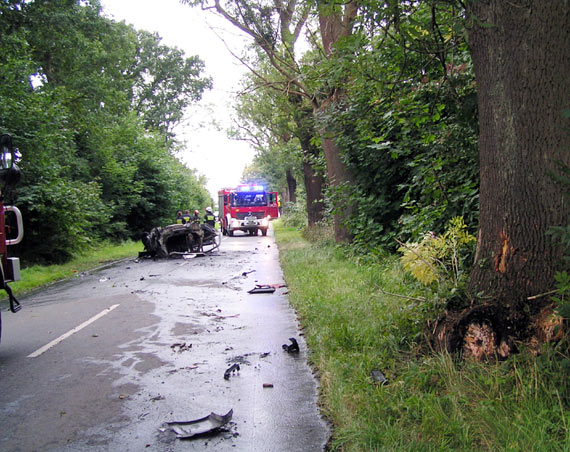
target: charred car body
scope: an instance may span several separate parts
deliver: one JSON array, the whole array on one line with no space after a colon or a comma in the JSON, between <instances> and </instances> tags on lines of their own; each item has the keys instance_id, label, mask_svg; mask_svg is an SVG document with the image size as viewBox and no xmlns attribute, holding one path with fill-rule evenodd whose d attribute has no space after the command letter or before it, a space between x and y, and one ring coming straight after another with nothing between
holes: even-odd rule
<instances>
[{"instance_id":1,"label":"charred car body","mask_svg":"<svg viewBox=\"0 0 570 452\"><path fill-rule=\"evenodd\" d=\"M163 258L174 257L182 257L195 254L204 253L208 253L218 248L220 243L219 235L216 229L207 224L202 224L198 221L193 221L183 224L174 224L163 227L156 227L149 232L143 235L142 240L145 248L144 252L139 253L139 257Z\"/></svg>"}]
</instances>

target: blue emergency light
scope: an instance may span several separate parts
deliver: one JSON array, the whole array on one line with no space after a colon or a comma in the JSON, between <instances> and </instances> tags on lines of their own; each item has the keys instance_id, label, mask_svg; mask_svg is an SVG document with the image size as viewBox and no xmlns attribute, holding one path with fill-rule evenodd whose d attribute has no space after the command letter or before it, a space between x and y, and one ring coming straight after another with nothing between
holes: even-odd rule
<instances>
[{"instance_id":1,"label":"blue emergency light","mask_svg":"<svg viewBox=\"0 0 570 452\"><path fill-rule=\"evenodd\" d=\"M257 192L262 192L264 191L264 187L260 185L241 185L243 186L239 186L239 191L242 192L252 191Z\"/></svg>"}]
</instances>

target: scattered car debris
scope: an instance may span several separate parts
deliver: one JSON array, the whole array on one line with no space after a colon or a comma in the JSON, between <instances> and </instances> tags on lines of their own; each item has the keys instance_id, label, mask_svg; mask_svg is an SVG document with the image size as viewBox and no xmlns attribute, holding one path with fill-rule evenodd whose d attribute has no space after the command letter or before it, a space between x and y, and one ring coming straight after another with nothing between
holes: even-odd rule
<instances>
[{"instance_id":1,"label":"scattered car debris","mask_svg":"<svg viewBox=\"0 0 570 452\"><path fill-rule=\"evenodd\" d=\"M176 343L171 345L170 348L174 351L179 353L190 350L192 348L192 344L186 344L185 342L183 343Z\"/></svg>"},{"instance_id":2,"label":"scattered car debris","mask_svg":"<svg viewBox=\"0 0 570 452\"><path fill-rule=\"evenodd\" d=\"M217 320L221 320L229 318L236 318L240 316L239 312L238 314L222 316L223 315L216 315L215 318Z\"/></svg>"},{"instance_id":3,"label":"scattered car debris","mask_svg":"<svg viewBox=\"0 0 570 452\"><path fill-rule=\"evenodd\" d=\"M244 272L243 271L242 276L245 277L249 274L254 272L257 270L252 270L250 271Z\"/></svg>"},{"instance_id":4,"label":"scattered car debris","mask_svg":"<svg viewBox=\"0 0 570 452\"><path fill-rule=\"evenodd\" d=\"M274 293L276 289L273 287L269 285L257 285L252 289L247 292L250 294L269 293Z\"/></svg>"},{"instance_id":5,"label":"scattered car debris","mask_svg":"<svg viewBox=\"0 0 570 452\"><path fill-rule=\"evenodd\" d=\"M240 370L240 365L236 363L235 363L229 367L224 373L224 379L229 380L230 377L233 372L239 372Z\"/></svg>"},{"instance_id":6,"label":"scattered car debris","mask_svg":"<svg viewBox=\"0 0 570 452\"><path fill-rule=\"evenodd\" d=\"M260 354L260 358L264 358L268 357L271 353L272 352L265 352Z\"/></svg>"},{"instance_id":7,"label":"scattered car debris","mask_svg":"<svg viewBox=\"0 0 570 452\"><path fill-rule=\"evenodd\" d=\"M165 396L161 395L157 395L157 396L151 398L150 400L153 402L158 401L165 400Z\"/></svg>"},{"instance_id":8,"label":"scattered car debris","mask_svg":"<svg viewBox=\"0 0 570 452\"><path fill-rule=\"evenodd\" d=\"M232 363L237 363L241 365L251 365L251 361L247 358L253 355L256 355L256 353L245 353L247 354L233 356L225 361L229 364Z\"/></svg>"},{"instance_id":9,"label":"scattered car debris","mask_svg":"<svg viewBox=\"0 0 570 452\"><path fill-rule=\"evenodd\" d=\"M187 370L193 370L198 368L198 366L197 364L193 364L188 366L180 368L169 370L168 373L169 374L171 375L176 373L180 371Z\"/></svg>"},{"instance_id":10,"label":"scattered car debris","mask_svg":"<svg viewBox=\"0 0 570 452\"><path fill-rule=\"evenodd\" d=\"M191 259L198 257L204 257L207 255L204 253L171 253L171 257L181 257L186 260Z\"/></svg>"},{"instance_id":11,"label":"scattered car debris","mask_svg":"<svg viewBox=\"0 0 570 452\"><path fill-rule=\"evenodd\" d=\"M282 348L289 353L298 353L300 350L297 340L294 338L288 338L291 342L291 344L284 344L283 343Z\"/></svg>"},{"instance_id":12,"label":"scattered car debris","mask_svg":"<svg viewBox=\"0 0 570 452\"><path fill-rule=\"evenodd\" d=\"M202 418L190 421L174 422L166 422L170 429L176 433L177 438L182 439L187 439L212 432L217 431L231 420L233 415L233 409L230 409L229 412L224 415L220 415L212 412L207 416Z\"/></svg>"},{"instance_id":13,"label":"scattered car debris","mask_svg":"<svg viewBox=\"0 0 570 452\"><path fill-rule=\"evenodd\" d=\"M271 383L263 383L263 388L272 388L275 386Z\"/></svg>"},{"instance_id":14,"label":"scattered car debris","mask_svg":"<svg viewBox=\"0 0 570 452\"><path fill-rule=\"evenodd\" d=\"M379 370L372 370L371 373L371 377L373 382L377 385L383 385L387 384L388 381L384 374Z\"/></svg>"}]
</instances>

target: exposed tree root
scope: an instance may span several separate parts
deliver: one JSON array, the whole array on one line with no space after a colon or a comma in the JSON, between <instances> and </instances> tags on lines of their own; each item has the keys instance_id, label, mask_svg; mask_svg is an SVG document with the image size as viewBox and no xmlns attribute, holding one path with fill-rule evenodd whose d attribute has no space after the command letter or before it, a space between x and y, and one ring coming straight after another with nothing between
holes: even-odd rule
<instances>
[{"instance_id":1,"label":"exposed tree root","mask_svg":"<svg viewBox=\"0 0 570 452\"><path fill-rule=\"evenodd\" d=\"M527 316L514 316L495 305L487 303L453 313L447 313L445 317L439 321L434 331L433 342L436 350L460 354L465 358L469 358L479 361L490 359L504 359L517 351L517 344L524 344L537 354L541 345L548 342L559 340L564 336L564 323L562 318L555 313L553 304L546 306L539 310L536 314Z\"/></svg>"}]
</instances>

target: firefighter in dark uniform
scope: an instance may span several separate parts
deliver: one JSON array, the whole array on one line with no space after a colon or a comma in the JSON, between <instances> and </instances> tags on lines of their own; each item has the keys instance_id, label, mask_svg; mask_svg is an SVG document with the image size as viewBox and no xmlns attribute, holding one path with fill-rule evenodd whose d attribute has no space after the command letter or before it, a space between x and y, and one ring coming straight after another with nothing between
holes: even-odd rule
<instances>
[{"instance_id":1,"label":"firefighter in dark uniform","mask_svg":"<svg viewBox=\"0 0 570 452\"><path fill-rule=\"evenodd\" d=\"M183 215L182 218L182 224L185 224L190 222L191 218L189 210L185 210Z\"/></svg>"},{"instance_id":2,"label":"firefighter in dark uniform","mask_svg":"<svg viewBox=\"0 0 570 452\"><path fill-rule=\"evenodd\" d=\"M211 207L207 207L206 210L206 214L205 212L204 219L205 223L209 225L213 228L215 227L215 216L213 212Z\"/></svg>"}]
</instances>

